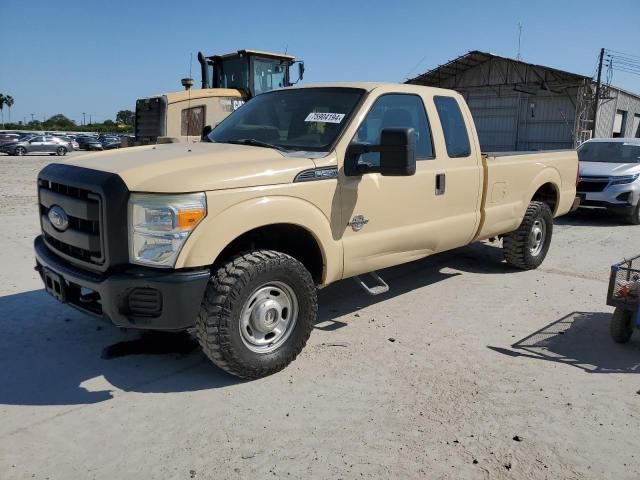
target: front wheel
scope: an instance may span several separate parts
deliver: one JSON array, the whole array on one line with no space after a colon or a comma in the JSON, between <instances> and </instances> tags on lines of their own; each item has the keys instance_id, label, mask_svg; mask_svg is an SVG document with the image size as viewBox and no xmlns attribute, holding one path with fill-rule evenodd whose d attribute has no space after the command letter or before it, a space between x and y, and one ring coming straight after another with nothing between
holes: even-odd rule
<instances>
[{"instance_id":1,"label":"front wheel","mask_svg":"<svg viewBox=\"0 0 640 480\"><path fill-rule=\"evenodd\" d=\"M15 155L19 156L23 156L26 155L27 152L25 148L23 147L16 147L15 152L14 150Z\"/></svg>"},{"instance_id":2,"label":"front wheel","mask_svg":"<svg viewBox=\"0 0 640 480\"><path fill-rule=\"evenodd\" d=\"M526 270L534 269L541 265L547 254L551 241L553 229L553 219L551 211L545 203L538 201L532 201L526 210L525 215L518 229L504 236L503 243L504 255L507 262L515 267Z\"/></svg>"},{"instance_id":3,"label":"front wheel","mask_svg":"<svg viewBox=\"0 0 640 480\"><path fill-rule=\"evenodd\" d=\"M259 250L238 256L219 268L212 277L207 287L196 324L197 336L203 351L212 362L229 373L247 379L263 377L280 371L293 361L305 346L317 317L317 292L311 275L301 263L292 257L280 252L268 250Z\"/></svg>"},{"instance_id":4,"label":"front wheel","mask_svg":"<svg viewBox=\"0 0 640 480\"><path fill-rule=\"evenodd\" d=\"M633 333L634 327L632 315L632 312L626 309L617 307L615 310L610 322L610 334L613 340L617 343L625 343L629 341Z\"/></svg>"},{"instance_id":5,"label":"front wheel","mask_svg":"<svg viewBox=\"0 0 640 480\"><path fill-rule=\"evenodd\" d=\"M62 156L66 155L67 151L66 148L62 147L58 147L56 151L56 155L61 156Z\"/></svg>"}]
</instances>

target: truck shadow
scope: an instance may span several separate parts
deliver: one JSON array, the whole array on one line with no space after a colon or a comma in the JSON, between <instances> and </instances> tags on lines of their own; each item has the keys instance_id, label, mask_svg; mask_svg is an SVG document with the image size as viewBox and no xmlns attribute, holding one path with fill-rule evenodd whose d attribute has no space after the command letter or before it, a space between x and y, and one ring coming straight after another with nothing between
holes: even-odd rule
<instances>
[{"instance_id":1,"label":"truck shadow","mask_svg":"<svg viewBox=\"0 0 640 480\"><path fill-rule=\"evenodd\" d=\"M371 297L351 278L333 284L319 292L319 311L317 329L329 331L348 326L343 322L336 321L335 317L349 314L361 309L403 294L441 282L464 273L494 274L521 273L521 271L510 266L503 260L502 248L496 244L485 242L474 244L408 263L379 271L379 275L390 285L389 293Z\"/></svg>"},{"instance_id":2,"label":"truck shadow","mask_svg":"<svg viewBox=\"0 0 640 480\"><path fill-rule=\"evenodd\" d=\"M636 335L628 344L617 344L609 337L609 320L612 314L599 312L573 312L541 328L511 345L511 349L489 346L487 347L492 350L511 357L533 359L561 363L579 368L589 373L640 373L640 336Z\"/></svg>"},{"instance_id":3,"label":"truck shadow","mask_svg":"<svg viewBox=\"0 0 640 480\"><path fill-rule=\"evenodd\" d=\"M96 403L113 398L114 389L144 393L183 392L232 387L242 381L218 369L205 358L193 337L186 333L159 333L143 334L133 331L123 331L56 302L41 289L0 297L0 363L2 370L0 377L0 404L17 405L71 405ZM465 272L496 274L514 272L502 260L501 250L489 245L477 244L379 272L392 288L389 293L375 297L368 296L351 279L340 282L320 291L320 311L316 328L329 331L348 326L336 318L389 298L442 281Z\"/></svg>"},{"instance_id":4,"label":"truck shadow","mask_svg":"<svg viewBox=\"0 0 640 480\"><path fill-rule=\"evenodd\" d=\"M623 216L611 212L605 209L580 209L572 213L554 219L554 224L562 226L578 226L601 227L623 227L629 225Z\"/></svg>"},{"instance_id":5,"label":"truck shadow","mask_svg":"<svg viewBox=\"0 0 640 480\"><path fill-rule=\"evenodd\" d=\"M0 404L19 405L71 405L96 403L113 398L113 385L121 390L148 393L180 392L225 387L239 383L240 380L214 367L199 350L195 341L186 334L160 334L142 335L136 332L126 332L60 304L52 299L41 289L0 298L0 363L2 370L0 377Z\"/></svg>"}]
</instances>

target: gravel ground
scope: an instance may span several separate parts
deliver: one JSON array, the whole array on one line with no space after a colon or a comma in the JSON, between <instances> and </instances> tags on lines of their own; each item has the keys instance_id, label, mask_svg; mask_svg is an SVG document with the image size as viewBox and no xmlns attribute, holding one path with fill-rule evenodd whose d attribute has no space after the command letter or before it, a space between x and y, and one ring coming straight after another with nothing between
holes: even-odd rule
<instances>
[{"instance_id":1,"label":"gravel ground","mask_svg":"<svg viewBox=\"0 0 640 480\"><path fill-rule=\"evenodd\" d=\"M33 269L32 240L38 229L35 189L36 172L53 158L0 156L0 243L1 278L0 291L0 479L138 478L145 479L297 478L564 479L639 479L640 455L637 449L640 426L640 332L628 345L614 345L607 331L611 310L605 303L609 265L640 250L637 227L624 225L600 212L588 212L558 219L549 256L539 271L515 272L502 261L500 248L490 244L479 244L381 272L393 289L385 296L369 298L348 280L320 292L320 319L305 351L289 368L271 377L251 382L238 381L207 362L188 335L142 335L122 331L56 303L45 294Z\"/></svg>"}]
</instances>

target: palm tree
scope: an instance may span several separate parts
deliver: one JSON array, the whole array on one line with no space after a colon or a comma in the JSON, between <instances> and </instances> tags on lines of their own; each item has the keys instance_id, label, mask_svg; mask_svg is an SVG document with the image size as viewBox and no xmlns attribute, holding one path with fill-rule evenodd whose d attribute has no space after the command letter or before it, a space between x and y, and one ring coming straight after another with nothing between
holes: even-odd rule
<instances>
[{"instance_id":1,"label":"palm tree","mask_svg":"<svg viewBox=\"0 0 640 480\"><path fill-rule=\"evenodd\" d=\"M4 125L3 108L6 102L6 96L0 93L0 113L2 120L2 127L4 130Z\"/></svg>"},{"instance_id":2,"label":"palm tree","mask_svg":"<svg viewBox=\"0 0 640 480\"><path fill-rule=\"evenodd\" d=\"M8 95L7 94L4 98L4 102L7 107L8 107L9 111L9 123L11 123L11 108L14 104L14 100L12 96Z\"/></svg>"}]
</instances>

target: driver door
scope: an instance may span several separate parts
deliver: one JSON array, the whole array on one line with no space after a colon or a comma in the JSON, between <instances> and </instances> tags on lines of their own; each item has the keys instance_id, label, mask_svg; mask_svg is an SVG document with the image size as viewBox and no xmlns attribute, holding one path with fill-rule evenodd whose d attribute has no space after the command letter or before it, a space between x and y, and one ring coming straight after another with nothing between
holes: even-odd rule
<instances>
[{"instance_id":1,"label":"driver door","mask_svg":"<svg viewBox=\"0 0 640 480\"><path fill-rule=\"evenodd\" d=\"M375 270L427 255L432 249L428 242L431 212L429 206L429 196L432 190L434 149L429 122L422 98L414 94L393 94L381 95L374 103L359 127L353 142L379 144L381 130L389 127L414 128L417 134L416 156L417 160L415 175L402 177L384 176L377 173L369 173L358 176L344 176L341 180L342 221L346 228L343 235L344 259L344 278ZM360 156L357 162L377 166L380 161L380 153L367 153Z\"/></svg>"},{"instance_id":2,"label":"driver door","mask_svg":"<svg viewBox=\"0 0 640 480\"><path fill-rule=\"evenodd\" d=\"M45 138L41 136L33 138L30 142L29 140L29 146L28 148L29 152L41 152L44 150L45 142Z\"/></svg>"}]
</instances>

